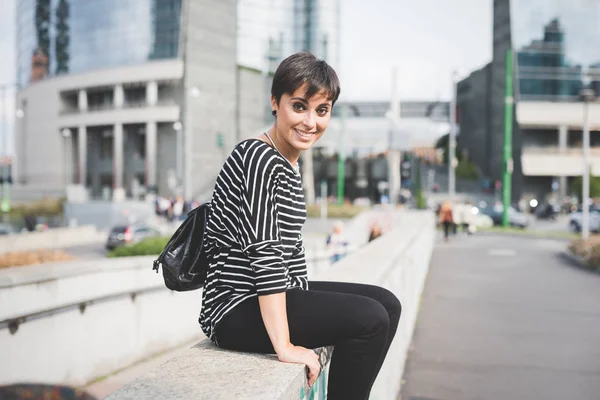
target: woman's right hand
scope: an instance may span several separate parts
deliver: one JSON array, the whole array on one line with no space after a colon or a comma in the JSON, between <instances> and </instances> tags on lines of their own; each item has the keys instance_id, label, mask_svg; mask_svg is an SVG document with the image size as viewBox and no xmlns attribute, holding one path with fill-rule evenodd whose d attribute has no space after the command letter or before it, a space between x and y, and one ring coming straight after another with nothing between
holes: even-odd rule
<instances>
[{"instance_id":1,"label":"woman's right hand","mask_svg":"<svg viewBox=\"0 0 600 400\"><path fill-rule=\"evenodd\" d=\"M308 376L308 384L312 387L318 377L320 370L320 366L318 356L313 350L291 344L277 352L278 358L281 362L303 364L307 366L309 371Z\"/></svg>"}]
</instances>

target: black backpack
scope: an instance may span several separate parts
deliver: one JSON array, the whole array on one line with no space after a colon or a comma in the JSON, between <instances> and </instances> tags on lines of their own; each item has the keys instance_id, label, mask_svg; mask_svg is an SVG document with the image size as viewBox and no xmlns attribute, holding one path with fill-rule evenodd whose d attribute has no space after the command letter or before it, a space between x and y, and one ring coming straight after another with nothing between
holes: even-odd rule
<instances>
[{"instance_id":1,"label":"black backpack","mask_svg":"<svg viewBox=\"0 0 600 400\"><path fill-rule=\"evenodd\" d=\"M196 290L204 285L209 267L209 255L204 250L203 245L205 237L205 229L210 209L210 202L201 205L190 211L184 221L172 236L159 256L153 263L153 268L158 274L159 266L162 266L164 280L167 288L176 291L185 291Z\"/></svg>"}]
</instances>

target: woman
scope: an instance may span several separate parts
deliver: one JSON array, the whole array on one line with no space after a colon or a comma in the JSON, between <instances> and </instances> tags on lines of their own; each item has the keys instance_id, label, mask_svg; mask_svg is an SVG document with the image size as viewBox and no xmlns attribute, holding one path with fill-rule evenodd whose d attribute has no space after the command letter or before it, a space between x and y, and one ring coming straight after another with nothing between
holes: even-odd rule
<instances>
[{"instance_id":1,"label":"woman","mask_svg":"<svg viewBox=\"0 0 600 400\"><path fill-rule=\"evenodd\" d=\"M306 214L298 163L301 151L309 149L324 133L329 123L333 106L340 93L339 82L335 71L326 63L307 53L297 53L284 60L273 77L271 105L275 123L271 129L258 137L238 144L223 166L215 186L207 228L207 248L213 256L203 294L203 307L199 321L205 334L221 348L245 352L276 353L280 361L303 364L309 368L308 381L311 386L319 375L319 361L312 348L334 345L329 378L328 399L367 399L397 329L401 310L399 301L392 293L380 287L358 284L308 281L301 231Z\"/></svg>"}]
</instances>

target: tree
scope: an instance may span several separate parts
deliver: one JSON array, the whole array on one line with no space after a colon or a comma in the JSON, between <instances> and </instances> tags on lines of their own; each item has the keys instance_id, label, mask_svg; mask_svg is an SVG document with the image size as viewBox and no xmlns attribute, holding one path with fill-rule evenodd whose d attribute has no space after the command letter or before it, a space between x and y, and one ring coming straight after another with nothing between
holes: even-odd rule
<instances>
[{"instance_id":1,"label":"tree","mask_svg":"<svg viewBox=\"0 0 600 400\"><path fill-rule=\"evenodd\" d=\"M455 155L458 162L456 169L456 176L461 179L472 180L478 179L479 173L477 166L466 158L462 149L457 142L455 150ZM449 158L449 134L446 134L438 139L436 143L436 149L443 149L443 161L447 166Z\"/></svg>"},{"instance_id":2,"label":"tree","mask_svg":"<svg viewBox=\"0 0 600 400\"><path fill-rule=\"evenodd\" d=\"M594 198L596 197L600 197L600 177L596 177L590 176L590 197ZM575 178L571 186L571 193L581 199L582 193L582 186L583 186L582 182L583 180L581 176Z\"/></svg>"}]
</instances>

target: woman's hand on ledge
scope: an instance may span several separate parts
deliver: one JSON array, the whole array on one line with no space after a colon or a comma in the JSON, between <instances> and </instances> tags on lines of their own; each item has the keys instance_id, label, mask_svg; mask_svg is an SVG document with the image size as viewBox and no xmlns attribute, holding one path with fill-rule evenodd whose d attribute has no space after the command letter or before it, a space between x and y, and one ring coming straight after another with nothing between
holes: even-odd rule
<instances>
[{"instance_id":1,"label":"woman's hand on ledge","mask_svg":"<svg viewBox=\"0 0 600 400\"><path fill-rule=\"evenodd\" d=\"M310 387L315 383L320 371L320 366L318 356L313 350L290 344L277 352L278 358L281 362L303 364L307 366L308 370L308 383Z\"/></svg>"}]
</instances>

